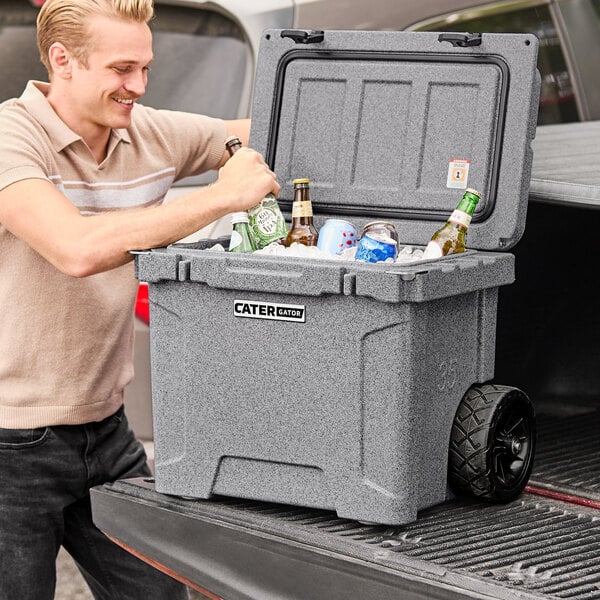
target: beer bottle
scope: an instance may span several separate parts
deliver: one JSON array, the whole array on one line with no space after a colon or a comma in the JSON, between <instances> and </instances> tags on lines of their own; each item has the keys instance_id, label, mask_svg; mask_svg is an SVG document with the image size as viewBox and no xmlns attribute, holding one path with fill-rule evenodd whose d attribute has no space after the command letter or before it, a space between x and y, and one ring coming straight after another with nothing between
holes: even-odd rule
<instances>
[{"instance_id":1,"label":"beer bottle","mask_svg":"<svg viewBox=\"0 0 600 600\"><path fill-rule=\"evenodd\" d=\"M458 205L444 226L437 230L433 235L424 252L423 259L429 259L438 258L449 254L465 252L466 236L467 230L480 197L480 193L472 189L467 189Z\"/></svg>"},{"instance_id":2,"label":"beer bottle","mask_svg":"<svg viewBox=\"0 0 600 600\"><path fill-rule=\"evenodd\" d=\"M244 211L240 212L231 213L231 220L233 228L228 251L230 252L247 253L254 252L257 248L249 227L249 220L248 213Z\"/></svg>"},{"instance_id":3,"label":"beer bottle","mask_svg":"<svg viewBox=\"0 0 600 600\"><path fill-rule=\"evenodd\" d=\"M297 242L307 246L317 246L318 238L318 233L313 224L313 213L312 204L309 191L309 179L296 179L293 181L294 187L294 196L292 208L292 223L291 228L286 238L285 244L288 248L292 243Z\"/></svg>"},{"instance_id":4,"label":"beer bottle","mask_svg":"<svg viewBox=\"0 0 600 600\"><path fill-rule=\"evenodd\" d=\"M265 197L259 204L248 211L249 222L249 226L258 250L273 242L277 242L282 243L287 234L287 229L285 219L279 207L277 200L273 194L269 193ZM231 136L226 139L225 144L227 150L232 155L242 146L241 142L237 136Z\"/></svg>"}]
</instances>

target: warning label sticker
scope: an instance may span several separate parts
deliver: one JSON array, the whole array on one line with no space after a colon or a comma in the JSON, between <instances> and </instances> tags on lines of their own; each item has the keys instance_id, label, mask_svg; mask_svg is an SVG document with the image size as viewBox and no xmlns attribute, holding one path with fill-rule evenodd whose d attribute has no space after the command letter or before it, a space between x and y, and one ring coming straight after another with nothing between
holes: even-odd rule
<instances>
[{"instance_id":1,"label":"warning label sticker","mask_svg":"<svg viewBox=\"0 0 600 600\"><path fill-rule=\"evenodd\" d=\"M450 160L447 179L447 187L457 189L467 189L468 177L470 161L466 159L458 159L454 158Z\"/></svg>"}]
</instances>

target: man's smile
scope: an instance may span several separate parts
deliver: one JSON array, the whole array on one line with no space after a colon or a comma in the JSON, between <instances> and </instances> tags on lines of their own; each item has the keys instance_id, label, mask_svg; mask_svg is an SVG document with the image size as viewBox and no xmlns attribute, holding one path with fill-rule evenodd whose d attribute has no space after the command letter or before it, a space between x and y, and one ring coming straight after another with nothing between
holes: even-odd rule
<instances>
[{"instance_id":1,"label":"man's smile","mask_svg":"<svg viewBox=\"0 0 600 600\"><path fill-rule=\"evenodd\" d=\"M133 99L129 98L123 98L113 97L113 101L114 100L118 103L126 105L133 105L134 101Z\"/></svg>"}]
</instances>

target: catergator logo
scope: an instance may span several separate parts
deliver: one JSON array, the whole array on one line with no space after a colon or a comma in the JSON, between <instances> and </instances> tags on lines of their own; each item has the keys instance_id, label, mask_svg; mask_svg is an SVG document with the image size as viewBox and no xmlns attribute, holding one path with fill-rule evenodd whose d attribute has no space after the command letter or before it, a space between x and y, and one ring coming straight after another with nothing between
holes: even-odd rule
<instances>
[{"instance_id":1,"label":"catergator logo","mask_svg":"<svg viewBox=\"0 0 600 600\"><path fill-rule=\"evenodd\" d=\"M305 323L306 306L301 305L295 305L253 301L236 299L234 302L234 315L238 317L299 322Z\"/></svg>"}]
</instances>

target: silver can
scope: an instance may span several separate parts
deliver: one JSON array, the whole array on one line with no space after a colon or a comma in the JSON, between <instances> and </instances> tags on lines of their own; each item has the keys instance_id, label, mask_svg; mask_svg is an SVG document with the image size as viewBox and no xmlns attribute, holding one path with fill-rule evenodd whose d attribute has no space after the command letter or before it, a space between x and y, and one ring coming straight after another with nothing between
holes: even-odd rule
<instances>
[{"instance_id":1,"label":"silver can","mask_svg":"<svg viewBox=\"0 0 600 600\"><path fill-rule=\"evenodd\" d=\"M363 232L363 236L366 235L374 236L380 238L385 237L392 238L399 246L399 239L394 223L387 221L380 220L370 222L364 225Z\"/></svg>"},{"instance_id":2,"label":"silver can","mask_svg":"<svg viewBox=\"0 0 600 600\"><path fill-rule=\"evenodd\" d=\"M396 260L398 253L398 245L396 240L384 233L370 231L362 237L358 243L355 258L356 260L370 263L383 262L389 259Z\"/></svg>"}]
</instances>

